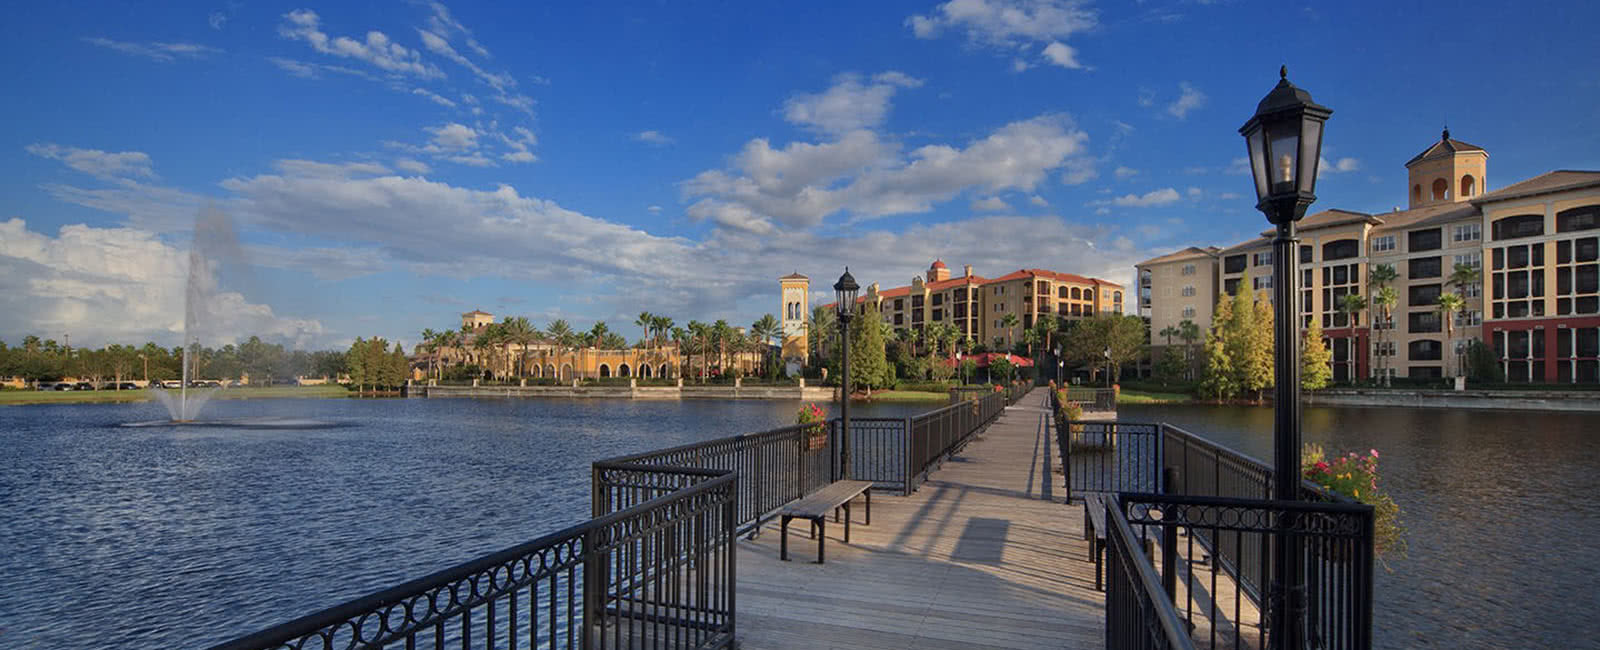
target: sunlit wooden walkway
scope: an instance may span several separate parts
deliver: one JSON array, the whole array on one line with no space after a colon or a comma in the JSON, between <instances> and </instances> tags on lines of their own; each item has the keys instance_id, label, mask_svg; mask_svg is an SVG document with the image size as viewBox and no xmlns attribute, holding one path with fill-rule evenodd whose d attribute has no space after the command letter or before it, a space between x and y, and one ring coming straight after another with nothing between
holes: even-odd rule
<instances>
[{"instance_id":1,"label":"sunlit wooden walkway","mask_svg":"<svg viewBox=\"0 0 1600 650\"><path fill-rule=\"evenodd\" d=\"M852 525L852 544L843 544L843 526L829 523L825 565L814 564L815 548L804 524L790 526L791 562L779 561L777 523L768 524L756 540L738 542L737 628L740 647L749 650L772 648L1095 648L1103 646L1103 594L1093 589L1094 567L1082 536L1082 507L1064 505L1046 389L1036 389L1003 414L988 430L908 497L873 495L872 526Z\"/></svg>"}]
</instances>

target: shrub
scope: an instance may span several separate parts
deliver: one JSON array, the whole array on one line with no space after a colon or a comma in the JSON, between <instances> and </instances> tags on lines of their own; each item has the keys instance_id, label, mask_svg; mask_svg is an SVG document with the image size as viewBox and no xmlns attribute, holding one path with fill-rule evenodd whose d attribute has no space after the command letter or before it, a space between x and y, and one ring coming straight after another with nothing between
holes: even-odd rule
<instances>
[{"instance_id":1,"label":"shrub","mask_svg":"<svg viewBox=\"0 0 1600 650\"><path fill-rule=\"evenodd\" d=\"M1353 452L1329 459L1320 445L1306 444L1302 452L1302 468L1306 478L1332 492L1344 495L1373 506L1375 518L1375 552L1380 559L1393 553L1395 557L1405 557L1407 548L1404 525L1400 520L1400 509L1390 496L1379 487L1378 450L1372 449L1366 457Z\"/></svg>"}]
</instances>

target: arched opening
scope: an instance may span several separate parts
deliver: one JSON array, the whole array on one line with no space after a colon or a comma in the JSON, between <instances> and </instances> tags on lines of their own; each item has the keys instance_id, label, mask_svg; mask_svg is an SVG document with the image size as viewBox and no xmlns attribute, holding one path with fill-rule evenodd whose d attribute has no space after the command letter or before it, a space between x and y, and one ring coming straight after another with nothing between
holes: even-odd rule
<instances>
[{"instance_id":1,"label":"arched opening","mask_svg":"<svg viewBox=\"0 0 1600 650\"><path fill-rule=\"evenodd\" d=\"M534 364L530 369L529 367L528 374L533 378L541 378L541 368L538 364Z\"/></svg>"},{"instance_id":2,"label":"arched opening","mask_svg":"<svg viewBox=\"0 0 1600 650\"><path fill-rule=\"evenodd\" d=\"M652 377L652 368L647 364L641 364L640 369L640 377L648 379Z\"/></svg>"},{"instance_id":3,"label":"arched opening","mask_svg":"<svg viewBox=\"0 0 1600 650\"><path fill-rule=\"evenodd\" d=\"M543 377L548 378L556 378L555 368L552 364L548 364L544 366Z\"/></svg>"},{"instance_id":4,"label":"arched opening","mask_svg":"<svg viewBox=\"0 0 1600 650\"><path fill-rule=\"evenodd\" d=\"M1434 180L1432 187L1432 200L1438 201L1448 199L1449 185L1443 178Z\"/></svg>"},{"instance_id":5,"label":"arched opening","mask_svg":"<svg viewBox=\"0 0 1600 650\"><path fill-rule=\"evenodd\" d=\"M611 377L611 371L610 367L606 364L603 363L599 365L599 377L603 378L607 378Z\"/></svg>"},{"instance_id":6,"label":"arched opening","mask_svg":"<svg viewBox=\"0 0 1600 650\"><path fill-rule=\"evenodd\" d=\"M1081 290L1075 287L1071 289L1071 299L1077 300L1082 298Z\"/></svg>"},{"instance_id":7,"label":"arched opening","mask_svg":"<svg viewBox=\"0 0 1600 650\"><path fill-rule=\"evenodd\" d=\"M664 378L670 378L670 368L668 364L664 363L660 366L659 377Z\"/></svg>"},{"instance_id":8,"label":"arched opening","mask_svg":"<svg viewBox=\"0 0 1600 650\"><path fill-rule=\"evenodd\" d=\"M561 368L560 378L563 382L572 381L574 373L571 364L564 363Z\"/></svg>"},{"instance_id":9,"label":"arched opening","mask_svg":"<svg viewBox=\"0 0 1600 650\"><path fill-rule=\"evenodd\" d=\"M1475 179L1470 175L1465 175L1461 178L1460 185L1460 191L1459 196L1463 198L1473 196L1475 192Z\"/></svg>"},{"instance_id":10,"label":"arched opening","mask_svg":"<svg viewBox=\"0 0 1600 650\"><path fill-rule=\"evenodd\" d=\"M1415 184L1412 189L1412 198L1413 202L1420 202L1422 199L1422 192L1420 184Z\"/></svg>"},{"instance_id":11,"label":"arched opening","mask_svg":"<svg viewBox=\"0 0 1600 650\"><path fill-rule=\"evenodd\" d=\"M631 370L628 364L623 363L618 366L618 377L626 378L631 376L630 372Z\"/></svg>"}]
</instances>

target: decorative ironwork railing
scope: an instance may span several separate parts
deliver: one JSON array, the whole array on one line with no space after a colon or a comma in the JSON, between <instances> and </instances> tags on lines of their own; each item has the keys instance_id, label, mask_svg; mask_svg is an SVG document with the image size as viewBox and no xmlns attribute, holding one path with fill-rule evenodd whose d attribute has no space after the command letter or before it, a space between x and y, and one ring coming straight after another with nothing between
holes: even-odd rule
<instances>
[{"instance_id":1,"label":"decorative ironwork railing","mask_svg":"<svg viewBox=\"0 0 1600 650\"><path fill-rule=\"evenodd\" d=\"M1089 412L1099 411L1100 412L1115 411L1117 390L1108 388L1092 388L1077 386L1070 386L1065 388L1067 400L1078 403L1084 411ZM1052 395L1052 402L1060 398L1056 395Z\"/></svg>"}]
</instances>

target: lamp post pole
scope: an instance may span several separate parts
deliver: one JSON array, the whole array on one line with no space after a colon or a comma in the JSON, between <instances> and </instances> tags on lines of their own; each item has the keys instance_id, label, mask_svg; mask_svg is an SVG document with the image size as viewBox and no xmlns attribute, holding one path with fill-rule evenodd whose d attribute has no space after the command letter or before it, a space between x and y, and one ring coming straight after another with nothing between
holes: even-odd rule
<instances>
[{"instance_id":1,"label":"lamp post pole","mask_svg":"<svg viewBox=\"0 0 1600 650\"><path fill-rule=\"evenodd\" d=\"M840 448L840 462L839 479L848 480L851 476L851 445L849 409L851 381L849 361L850 322L854 315L855 299L859 286L847 269L835 284L836 298L836 315L840 326L841 352L841 418L839 442Z\"/></svg>"},{"instance_id":2,"label":"lamp post pole","mask_svg":"<svg viewBox=\"0 0 1600 650\"><path fill-rule=\"evenodd\" d=\"M1272 496L1277 501L1299 500L1301 479L1300 320L1296 306L1299 297L1297 269L1299 241L1295 226L1316 198L1314 193L1324 125L1332 110L1314 103L1308 93L1287 81L1286 69L1280 68L1280 81L1261 101L1256 112L1239 131L1246 139L1259 209L1276 228L1273 243L1273 277L1275 365L1274 386L1274 470ZM1298 518L1293 512L1280 512L1273 541L1273 571L1269 612L1269 647L1280 650L1306 648L1306 592L1303 550Z\"/></svg>"}]
</instances>

